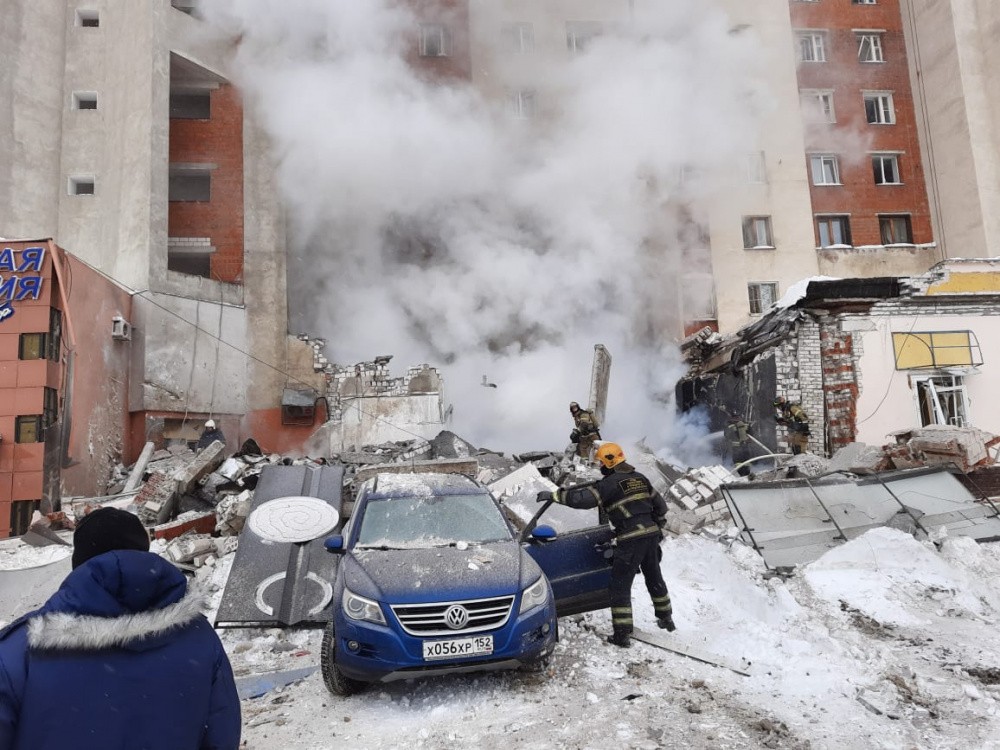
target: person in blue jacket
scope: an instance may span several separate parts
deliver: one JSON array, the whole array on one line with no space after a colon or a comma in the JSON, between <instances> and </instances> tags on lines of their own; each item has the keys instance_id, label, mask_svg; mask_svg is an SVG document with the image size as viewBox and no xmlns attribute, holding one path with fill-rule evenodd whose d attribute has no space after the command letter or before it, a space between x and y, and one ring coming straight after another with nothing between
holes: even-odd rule
<instances>
[{"instance_id":1,"label":"person in blue jacket","mask_svg":"<svg viewBox=\"0 0 1000 750\"><path fill-rule=\"evenodd\" d=\"M203 597L188 589L186 577L165 559L149 552L148 533L135 515L119 509L103 508L86 515L74 533L73 569L55 594L39 609L28 613L0 631L0 750L106 750L156 750L237 749L241 738L240 704L230 663L217 634L202 613Z\"/></svg>"}]
</instances>

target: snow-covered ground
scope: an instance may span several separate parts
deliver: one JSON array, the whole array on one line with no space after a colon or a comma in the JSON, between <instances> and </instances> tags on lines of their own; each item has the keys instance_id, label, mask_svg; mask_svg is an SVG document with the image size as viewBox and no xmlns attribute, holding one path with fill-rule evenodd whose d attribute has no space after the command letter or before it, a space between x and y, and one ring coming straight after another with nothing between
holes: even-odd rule
<instances>
[{"instance_id":1,"label":"snow-covered ground","mask_svg":"<svg viewBox=\"0 0 1000 750\"><path fill-rule=\"evenodd\" d=\"M1000 748L1000 642L996 633L1000 601L1000 543L979 545L968 539L945 539L940 550L893 529L878 529L831 551L787 580L768 576L759 555L738 543L731 546L696 535L665 541L662 568L671 590L679 630L665 638L752 663L748 677L639 643L624 651L603 642L610 625L606 610L560 620L561 640L546 674L484 674L381 685L346 700L328 694L318 672L298 683L243 702L246 748L449 748L454 746L548 748L661 748ZM317 631L220 630L238 677L318 665L321 634ZM68 548L30 548L8 542L3 545L0 569L52 570L52 590L61 579ZM231 554L198 572L217 605L233 559ZM654 631L652 610L640 578L633 593L637 627Z\"/></svg>"},{"instance_id":2,"label":"snow-covered ground","mask_svg":"<svg viewBox=\"0 0 1000 750\"><path fill-rule=\"evenodd\" d=\"M1000 642L995 631L1000 605L1000 545L946 539L941 550L892 529L877 529L834 550L787 580L766 576L762 561L753 550L696 536L665 541L662 568L673 597L678 631L668 638L753 662L749 678L640 643L624 651L603 642L610 625L607 611L561 619L561 640L547 673L475 675L381 685L346 700L328 694L318 672L300 682L243 703L247 748L448 748L452 747L619 748L1000 748ZM316 665L319 661L320 632L222 631L237 676ZM639 577L633 595L637 627L654 630L652 609ZM232 555L202 576L217 588L225 581Z\"/></svg>"}]
</instances>

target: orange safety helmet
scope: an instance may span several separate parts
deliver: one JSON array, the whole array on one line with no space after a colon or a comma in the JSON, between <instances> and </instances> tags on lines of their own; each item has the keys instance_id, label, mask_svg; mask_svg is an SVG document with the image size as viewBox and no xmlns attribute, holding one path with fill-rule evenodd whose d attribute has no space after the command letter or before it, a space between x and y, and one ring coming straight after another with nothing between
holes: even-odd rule
<instances>
[{"instance_id":1,"label":"orange safety helmet","mask_svg":"<svg viewBox=\"0 0 1000 750\"><path fill-rule=\"evenodd\" d=\"M596 453L598 459L603 466L610 469L625 461L625 456L623 450L617 443L609 442L604 442L597 448Z\"/></svg>"}]
</instances>

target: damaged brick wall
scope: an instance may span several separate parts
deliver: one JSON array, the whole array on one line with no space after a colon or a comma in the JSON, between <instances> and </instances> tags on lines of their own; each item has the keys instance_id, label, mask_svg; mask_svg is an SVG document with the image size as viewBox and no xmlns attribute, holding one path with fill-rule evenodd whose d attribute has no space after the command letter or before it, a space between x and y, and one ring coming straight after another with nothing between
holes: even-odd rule
<instances>
[{"instance_id":1,"label":"damaged brick wall","mask_svg":"<svg viewBox=\"0 0 1000 750\"><path fill-rule=\"evenodd\" d=\"M810 424L809 451L823 454L826 441L824 418L824 379L821 355L820 325L811 318L804 318L798 324L793 334L776 349L777 381L776 396L782 396L791 402L799 403L809 416ZM779 428L777 446L779 451L790 451L786 430Z\"/></svg>"},{"instance_id":2,"label":"damaged brick wall","mask_svg":"<svg viewBox=\"0 0 1000 750\"><path fill-rule=\"evenodd\" d=\"M827 316L820 321L820 340L823 382L822 386L826 412L827 447L831 455L840 448L856 440L857 402L859 391L856 366L857 358L854 347L854 337L852 333L842 331L840 318Z\"/></svg>"}]
</instances>

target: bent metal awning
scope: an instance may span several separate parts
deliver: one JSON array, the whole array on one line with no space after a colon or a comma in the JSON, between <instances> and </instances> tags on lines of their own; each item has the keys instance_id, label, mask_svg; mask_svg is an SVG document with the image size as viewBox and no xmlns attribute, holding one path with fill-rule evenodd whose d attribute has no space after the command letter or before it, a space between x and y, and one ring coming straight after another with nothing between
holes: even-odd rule
<instances>
[{"instance_id":1,"label":"bent metal awning","mask_svg":"<svg viewBox=\"0 0 1000 750\"><path fill-rule=\"evenodd\" d=\"M769 568L787 568L816 560L828 550L873 528L890 525L912 530L918 538L926 538L946 530L948 536L968 536L980 542L1000 540L1000 509L990 501L977 501L949 470L938 468L923 468L913 470L861 475L839 473L816 478L728 485L721 488L733 517L741 531L741 538L760 553Z\"/></svg>"}]
</instances>

